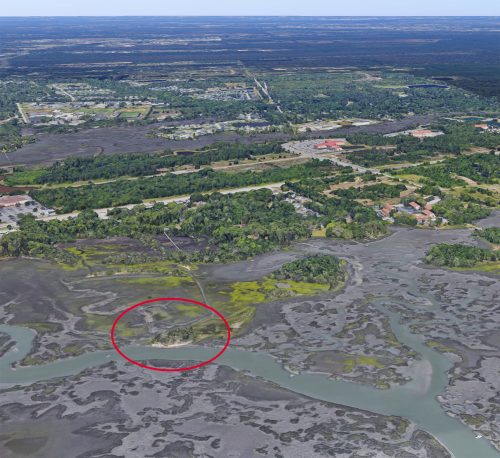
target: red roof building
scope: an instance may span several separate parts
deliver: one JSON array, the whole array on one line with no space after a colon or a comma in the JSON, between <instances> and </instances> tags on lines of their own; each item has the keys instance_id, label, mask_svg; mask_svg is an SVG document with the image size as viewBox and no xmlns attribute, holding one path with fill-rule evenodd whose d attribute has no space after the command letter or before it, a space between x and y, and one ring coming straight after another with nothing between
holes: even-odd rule
<instances>
[{"instance_id":1,"label":"red roof building","mask_svg":"<svg viewBox=\"0 0 500 458\"><path fill-rule=\"evenodd\" d=\"M389 217L390 215L391 210L388 208L385 207L381 209L381 212L384 217Z\"/></svg>"},{"instance_id":2,"label":"red roof building","mask_svg":"<svg viewBox=\"0 0 500 458\"><path fill-rule=\"evenodd\" d=\"M418 214L414 216L417 220L418 221L424 222L425 221L429 221L430 217L426 215L420 214Z\"/></svg>"},{"instance_id":3,"label":"red roof building","mask_svg":"<svg viewBox=\"0 0 500 458\"><path fill-rule=\"evenodd\" d=\"M386 203L380 210L380 212L384 218L385 218L389 217L391 212L394 208L390 203Z\"/></svg>"},{"instance_id":4,"label":"red roof building","mask_svg":"<svg viewBox=\"0 0 500 458\"><path fill-rule=\"evenodd\" d=\"M421 207L418 203L414 202L410 202L409 205L410 206L414 209L416 210L420 210L421 208Z\"/></svg>"},{"instance_id":5,"label":"red roof building","mask_svg":"<svg viewBox=\"0 0 500 458\"><path fill-rule=\"evenodd\" d=\"M341 146L345 145L347 143L345 139L329 139L331 140L326 140L322 143L321 143L314 145L314 148L319 149L329 149L333 150L338 151L342 150Z\"/></svg>"},{"instance_id":6,"label":"red roof building","mask_svg":"<svg viewBox=\"0 0 500 458\"><path fill-rule=\"evenodd\" d=\"M30 197L26 195L15 195L13 196L6 196L0 197L0 208L5 207L10 207L15 206L19 204L23 204L26 202L31 201Z\"/></svg>"},{"instance_id":7,"label":"red roof building","mask_svg":"<svg viewBox=\"0 0 500 458\"><path fill-rule=\"evenodd\" d=\"M438 132L427 129L417 129L409 132L411 136L422 139L423 138L435 137L443 134L442 132Z\"/></svg>"}]
</instances>

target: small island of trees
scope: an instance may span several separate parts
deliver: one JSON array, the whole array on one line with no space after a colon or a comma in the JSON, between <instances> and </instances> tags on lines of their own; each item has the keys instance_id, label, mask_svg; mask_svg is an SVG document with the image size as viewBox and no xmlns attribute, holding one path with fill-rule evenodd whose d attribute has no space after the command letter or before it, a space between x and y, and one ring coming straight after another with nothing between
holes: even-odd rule
<instances>
[{"instance_id":1,"label":"small island of trees","mask_svg":"<svg viewBox=\"0 0 500 458\"><path fill-rule=\"evenodd\" d=\"M476 230L473 234L484 239L491 243L496 245L500 244L500 227L489 227L491 228L487 228L480 230Z\"/></svg>"},{"instance_id":2,"label":"small island of trees","mask_svg":"<svg viewBox=\"0 0 500 458\"><path fill-rule=\"evenodd\" d=\"M182 328L176 328L163 333L158 333L152 340L152 344L171 345L186 343L194 341L195 336L195 332L192 326Z\"/></svg>"},{"instance_id":3,"label":"small island of trees","mask_svg":"<svg viewBox=\"0 0 500 458\"><path fill-rule=\"evenodd\" d=\"M346 262L334 256L326 255L314 255L285 264L279 269L271 274L271 277L278 280L289 280L307 282L312 283L329 284L331 290L336 289L346 281L347 277L347 273L344 267Z\"/></svg>"}]
</instances>

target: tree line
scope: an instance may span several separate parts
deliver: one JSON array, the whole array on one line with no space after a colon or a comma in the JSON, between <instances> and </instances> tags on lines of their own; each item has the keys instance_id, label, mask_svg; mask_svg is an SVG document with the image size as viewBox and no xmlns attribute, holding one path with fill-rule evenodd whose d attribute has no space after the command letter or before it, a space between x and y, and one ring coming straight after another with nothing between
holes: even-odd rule
<instances>
[{"instance_id":1,"label":"tree line","mask_svg":"<svg viewBox=\"0 0 500 458\"><path fill-rule=\"evenodd\" d=\"M108 179L127 176L136 177L157 174L159 169L171 169L188 165L198 168L219 161L250 159L267 154L283 152L280 143L274 142L245 145L237 143L221 143L213 145L208 149L195 152L187 152L183 154L174 154L171 150L161 154L124 154L102 155L91 157L71 157L55 163L48 167L24 171L20 170L7 177L7 182L12 185L31 184L50 184L65 183L101 179Z\"/></svg>"},{"instance_id":2,"label":"tree line","mask_svg":"<svg viewBox=\"0 0 500 458\"><path fill-rule=\"evenodd\" d=\"M120 180L110 183L85 185L80 187L72 187L32 190L29 195L47 207L55 208L60 212L69 212L79 210L121 206L127 204L137 204L146 199L150 199L232 188L291 180L307 177L324 176L331 174L334 167L328 162L313 160L306 163L285 168L276 168L260 172L250 171L235 173L205 169L195 173L177 174L169 173L161 176L131 180Z\"/></svg>"},{"instance_id":3,"label":"tree line","mask_svg":"<svg viewBox=\"0 0 500 458\"><path fill-rule=\"evenodd\" d=\"M458 267L474 267L481 263L496 261L500 259L500 253L491 250L463 244L438 244L430 249L425 258L426 262L437 266Z\"/></svg>"},{"instance_id":4,"label":"tree line","mask_svg":"<svg viewBox=\"0 0 500 458\"><path fill-rule=\"evenodd\" d=\"M96 213L90 210L83 211L75 219L44 221L36 220L30 214L21 218L19 230L5 235L0 240L0 256L33 256L71 262L69 253L59 248L59 244L71 242L81 239L103 239L115 236L129 237L144 240L149 236L162 235L166 227L171 236L204 237L208 238L208 247L197 251L185 252L155 246L164 258L176 261L207 262L243 259L289 244L293 240L310 237L315 220L298 214L292 204L286 200L286 195L275 195L268 189L230 195L215 193L208 195L197 195L187 204L156 205L149 209L139 206L133 209L115 209L110 211L107 219L99 219Z\"/></svg>"},{"instance_id":5,"label":"tree line","mask_svg":"<svg viewBox=\"0 0 500 458\"><path fill-rule=\"evenodd\" d=\"M476 230L474 233L475 235L484 239L491 243L496 245L500 244L500 227L488 227L490 228L485 228L480 230Z\"/></svg>"},{"instance_id":6,"label":"tree line","mask_svg":"<svg viewBox=\"0 0 500 458\"><path fill-rule=\"evenodd\" d=\"M395 173L404 174L411 174L423 176L428 184L436 185L448 188L456 186L465 186L466 182L455 176L463 176L479 183L491 184L500 180L500 158L494 153L486 153L484 154L476 154L465 156L466 155L447 159L437 164L430 164L411 167L400 170Z\"/></svg>"}]
</instances>

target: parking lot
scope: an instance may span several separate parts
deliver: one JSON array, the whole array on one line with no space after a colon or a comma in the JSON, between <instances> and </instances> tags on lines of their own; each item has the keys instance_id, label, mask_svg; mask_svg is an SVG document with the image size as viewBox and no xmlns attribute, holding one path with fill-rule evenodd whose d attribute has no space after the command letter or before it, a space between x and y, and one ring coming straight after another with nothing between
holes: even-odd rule
<instances>
[{"instance_id":1,"label":"parking lot","mask_svg":"<svg viewBox=\"0 0 500 458\"><path fill-rule=\"evenodd\" d=\"M365 173L370 172L376 174L381 173L376 169L363 167L346 161L339 158L340 154L325 149L319 150L314 146L322 141L315 139L316 140L295 141L286 143L281 146L290 153L298 154L305 157L321 160L328 160L341 167L349 167L358 172Z\"/></svg>"},{"instance_id":2,"label":"parking lot","mask_svg":"<svg viewBox=\"0 0 500 458\"><path fill-rule=\"evenodd\" d=\"M27 196L7 196L3 197L0 197L0 223L10 224L15 227L21 215L28 214L32 214L38 217L54 215L56 211L46 208L36 201ZM11 203L17 199L18 203Z\"/></svg>"}]
</instances>

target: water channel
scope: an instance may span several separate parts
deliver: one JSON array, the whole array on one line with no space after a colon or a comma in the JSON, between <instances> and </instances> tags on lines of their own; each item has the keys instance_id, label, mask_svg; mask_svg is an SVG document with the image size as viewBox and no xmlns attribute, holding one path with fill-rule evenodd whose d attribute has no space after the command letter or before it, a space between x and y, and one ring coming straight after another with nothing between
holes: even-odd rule
<instances>
[{"instance_id":1,"label":"water channel","mask_svg":"<svg viewBox=\"0 0 500 458\"><path fill-rule=\"evenodd\" d=\"M424 345L420 337L409 332L408 328L399 322L399 315L389 310L386 301L378 299L372 303L389 318L392 329L399 341L421 354L423 364L430 365L433 371L416 371L412 380L404 385L385 390L379 390L365 385L332 379L320 374L301 374L292 376L273 358L263 353L230 348L218 361L235 369L245 371L290 390L313 398L387 415L397 415L410 420L439 440L455 458L499 458L500 454L486 439L476 439L474 432L459 421L447 415L440 406L436 398L445 388L448 381L447 372L453 364L444 356ZM121 357L113 351L94 352L37 366L23 367L11 367L15 363L23 359L30 351L35 334L31 329L0 324L0 331L8 334L17 343L0 360L0 387L29 383L76 374L87 368L97 366L114 360L118 361ZM196 346L168 349L145 347L124 347L125 353L136 359L194 360L201 361L214 355L214 348Z\"/></svg>"}]
</instances>

